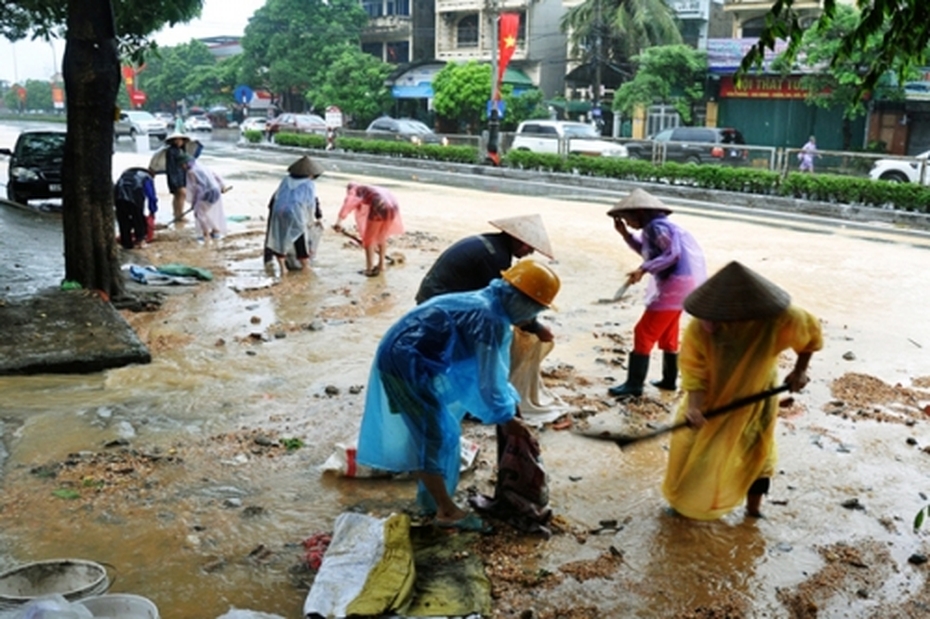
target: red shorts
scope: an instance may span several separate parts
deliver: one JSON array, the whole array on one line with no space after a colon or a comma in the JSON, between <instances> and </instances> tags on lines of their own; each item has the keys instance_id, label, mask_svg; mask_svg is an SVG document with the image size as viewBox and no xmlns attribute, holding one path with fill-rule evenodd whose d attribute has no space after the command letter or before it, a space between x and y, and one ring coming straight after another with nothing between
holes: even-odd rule
<instances>
[{"instance_id":1,"label":"red shorts","mask_svg":"<svg viewBox=\"0 0 930 619\"><path fill-rule=\"evenodd\" d=\"M681 310L651 310L647 309L636 325L634 331L634 352L638 354L649 355L656 343L663 352L677 352L679 347L679 326Z\"/></svg>"}]
</instances>

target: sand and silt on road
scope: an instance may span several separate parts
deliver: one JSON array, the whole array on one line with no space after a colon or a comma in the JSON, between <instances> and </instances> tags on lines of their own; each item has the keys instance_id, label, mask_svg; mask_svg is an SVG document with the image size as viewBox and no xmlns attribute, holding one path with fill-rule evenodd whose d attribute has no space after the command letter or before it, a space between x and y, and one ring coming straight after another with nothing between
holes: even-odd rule
<instances>
[{"instance_id":1,"label":"sand and silt on road","mask_svg":"<svg viewBox=\"0 0 930 619\"><path fill-rule=\"evenodd\" d=\"M624 408L604 397L612 379L622 379L633 326L641 311L641 290L615 306L594 303L613 292L637 260L611 228L604 202L515 196L375 179L397 193L408 232L389 246L396 263L380 278L364 278L362 251L329 230L313 271L269 279L261 265L264 208L284 166L205 159L235 184L226 209L235 219L228 237L215 246L197 246L191 228L166 227L149 248L126 258L143 263L181 262L212 269L215 281L169 293L158 311L126 315L153 353L153 363L89 376L42 376L0 380L5 461L0 529L0 564L67 556L105 561L119 568L117 588L153 598L165 619L216 617L233 606L297 617L312 574L299 570L302 539L329 529L338 513L357 508L381 516L408 506L414 491L410 482L348 479L321 475L317 468L339 444L355 439L372 354L384 330L410 307L419 280L440 250L459 237L488 230L489 218L540 212L557 251L553 267L564 281L557 312L545 316L558 338L545 364L547 384L571 406L573 427L635 431L668 422L677 399L656 391ZM695 523L665 515L659 490L665 463L664 438L621 450L550 426L539 431L557 532L548 540L518 536L506 528L473 542L493 585L493 616L584 617L919 617L930 609L925 566L910 562L928 551L926 533L912 531L913 516L927 501L930 383L923 347L930 346L930 333L923 316L930 276L913 267L926 262L926 242L888 230L865 233L811 224L784 226L749 216L715 220L682 205L673 216L702 243L712 270L736 258L777 282L824 322L825 350L813 358L810 388L783 404L778 434L781 464L762 520L747 520L738 512L714 523ZM494 453L491 429L468 424L465 435L483 445L475 471L464 476L459 488L492 491ZM350 176L333 171L318 182L326 218L332 224Z\"/></svg>"}]
</instances>

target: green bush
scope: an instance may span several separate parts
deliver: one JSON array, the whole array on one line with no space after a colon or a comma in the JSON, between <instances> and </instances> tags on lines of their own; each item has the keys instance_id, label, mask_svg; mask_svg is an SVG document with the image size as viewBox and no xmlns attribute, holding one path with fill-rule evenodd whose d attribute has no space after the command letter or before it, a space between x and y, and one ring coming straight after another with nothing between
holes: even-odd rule
<instances>
[{"instance_id":1,"label":"green bush","mask_svg":"<svg viewBox=\"0 0 930 619\"><path fill-rule=\"evenodd\" d=\"M247 130L243 133L243 137L250 143L260 143L263 138L263 132L258 130Z\"/></svg>"},{"instance_id":2,"label":"green bush","mask_svg":"<svg viewBox=\"0 0 930 619\"><path fill-rule=\"evenodd\" d=\"M312 149L325 149L326 145L326 137L315 134L302 134L286 132L279 132L274 135L274 139L275 143L286 146L293 146Z\"/></svg>"},{"instance_id":3,"label":"green bush","mask_svg":"<svg viewBox=\"0 0 930 619\"><path fill-rule=\"evenodd\" d=\"M815 201L896 209L926 213L930 204L930 188L910 183L896 183L832 174L811 174L792 172L783 177L777 172L749 167L668 163L657 165L638 159L535 153L523 150L511 150L501 160L502 167L614 179L632 182L645 182L764 195L777 195ZM470 164L480 163L478 149L470 146L417 145L410 142L343 137L336 137L335 147L340 150L398 158L431 160ZM279 133L274 137L277 144L312 149L326 149L326 137L314 134ZM251 142L261 140L261 132L249 132L245 136Z\"/></svg>"},{"instance_id":4,"label":"green bush","mask_svg":"<svg viewBox=\"0 0 930 619\"><path fill-rule=\"evenodd\" d=\"M633 182L646 182L765 195L778 195L810 200L885 208L891 207L908 211L927 212L930 204L930 189L921 185L875 181L866 178L827 174L809 174L793 172L783 177L776 172L748 167L668 163L657 165L642 160L571 155L567 157L551 154L541 154L522 150L508 152L502 159L502 166L518 169L579 174L585 176L602 177Z\"/></svg>"},{"instance_id":5,"label":"green bush","mask_svg":"<svg viewBox=\"0 0 930 619\"><path fill-rule=\"evenodd\" d=\"M334 148L350 152L364 153L383 156L474 164L478 162L478 152L476 148L468 146L417 145L410 142L381 140L371 140L359 138L337 137L334 144ZM323 150L327 145L326 137L314 134L277 133L274 142L281 145Z\"/></svg>"}]
</instances>

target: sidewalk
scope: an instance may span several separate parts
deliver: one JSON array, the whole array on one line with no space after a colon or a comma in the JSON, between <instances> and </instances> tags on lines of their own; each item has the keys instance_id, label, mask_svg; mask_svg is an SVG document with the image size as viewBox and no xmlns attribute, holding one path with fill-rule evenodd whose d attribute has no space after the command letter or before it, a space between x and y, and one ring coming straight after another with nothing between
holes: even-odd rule
<instances>
[{"instance_id":1,"label":"sidewalk","mask_svg":"<svg viewBox=\"0 0 930 619\"><path fill-rule=\"evenodd\" d=\"M50 373L90 373L134 363L149 363L152 359L149 351L122 317L111 304L102 300L96 293L82 290L66 291L49 289L27 297L0 300L0 375Z\"/></svg>"}]
</instances>

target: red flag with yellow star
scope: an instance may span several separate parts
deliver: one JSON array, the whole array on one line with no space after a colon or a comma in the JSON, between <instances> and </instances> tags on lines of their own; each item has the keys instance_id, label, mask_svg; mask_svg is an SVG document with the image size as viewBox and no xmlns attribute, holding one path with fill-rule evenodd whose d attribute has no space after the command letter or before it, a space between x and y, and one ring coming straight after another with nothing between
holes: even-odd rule
<instances>
[{"instance_id":1,"label":"red flag with yellow star","mask_svg":"<svg viewBox=\"0 0 930 619\"><path fill-rule=\"evenodd\" d=\"M502 13L499 18L499 60L497 82L495 93L499 99L500 86L507 66L515 51L520 20L520 13Z\"/></svg>"}]
</instances>

